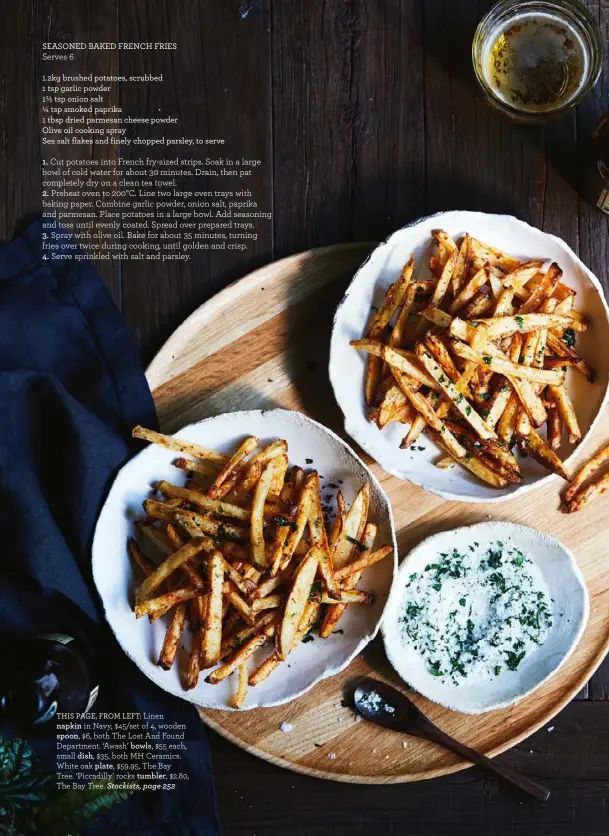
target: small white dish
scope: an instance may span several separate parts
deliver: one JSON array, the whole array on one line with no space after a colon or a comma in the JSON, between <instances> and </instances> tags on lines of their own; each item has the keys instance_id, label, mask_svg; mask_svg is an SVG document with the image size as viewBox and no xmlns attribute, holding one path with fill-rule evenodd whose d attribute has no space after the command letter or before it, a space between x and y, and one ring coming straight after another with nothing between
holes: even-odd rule
<instances>
[{"instance_id":1,"label":"small white dish","mask_svg":"<svg viewBox=\"0 0 609 836\"><path fill-rule=\"evenodd\" d=\"M442 532L427 538L411 551L401 563L386 610L382 629L387 656L395 670L408 685L427 698L449 709L468 714L478 714L507 707L536 690L557 671L574 650L584 631L589 613L589 598L584 579L571 552L558 539L530 528L507 522L487 522ZM405 586L411 574L422 570L443 552L466 549L475 542L482 548L491 547L499 540L507 546L515 547L531 558L540 571L552 601L553 623L544 642L524 658L515 672L503 667L500 675L483 680L477 677L475 683L463 678L456 686L448 677L440 679L430 673L421 654L416 650L411 639L405 644L399 624L405 596Z\"/></svg>"},{"instance_id":2,"label":"small white dish","mask_svg":"<svg viewBox=\"0 0 609 836\"><path fill-rule=\"evenodd\" d=\"M371 488L369 520L378 524L377 544L392 544L394 554L366 570L360 586L376 595L372 605L348 607L338 626L342 632L299 645L284 664L260 685L249 689L244 709L281 705L303 694L319 681L342 671L377 634L397 565L397 548L390 502L376 478L347 445L331 431L301 413L280 409L226 413L183 428L175 436L224 452L234 451L236 444L248 435L256 435L263 444L282 437L288 441L290 463L318 470L323 485L339 485L349 504L366 480ZM93 543L93 576L109 623L124 651L149 678L166 691L202 707L228 710L228 700L236 688L235 677L229 677L218 685L206 684L202 674L196 689L184 691L179 674L187 661L190 648L190 634L188 630L171 671L164 671L155 664L165 633L169 617L149 623L147 617L136 620L132 607L134 588L141 580L127 554L127 538L135 535L134 519L143 518L142 503L150 494L151 485L162 478L181 485L186 481L186 474L173 466L176 453L156 445L150 445L126 464L116 478L99 517ZM251 664L260 663L270 651L262 649ZM322 493L335 495L336 489L328 488Z\"/></svg>"},{"instance_id":3,"label":"small white dish","mask_svg":"<svg viewBox=\"0 0 609 836\"><path fill-rule=\"evenodd\" d=\"M597 372L595 381L592 385L571 369L567 374L567 382L582 431L582 440L576 448L566 440L558 453L568 465L575 450L579 450L590 436L609 398L609 353L600 349L609 343L609 311L599 281L563 241L511 216L465 211L450 211L424 218L397 231L375 250L357 272L336 311L331 340L329 374L336 399L344 415L346 432L388 473L407 480L447 499L474 502L496 502L512 498L544 484L555 477L530 457L520 462L524 483L497 489L482 483L463 468L439 469L434 464L441 455L437 447L423 434L414 449L401 450L399 446L405 432L403 424L391 423L381 431L368 419L363 394L363 385L367 354L350 347L350 341L364 336L372 306L380 304L387 288L397 277L411 253L416 252L417 265L415 275L422 278L429 277L427 261L432 231L441 227L456 239L466 232L521 259L540 258L556 261L563 270L563 282L577 291L576 306L587 318L589 325L585 333L578 335L577 349Z\"/></svg>"}]
</instances>

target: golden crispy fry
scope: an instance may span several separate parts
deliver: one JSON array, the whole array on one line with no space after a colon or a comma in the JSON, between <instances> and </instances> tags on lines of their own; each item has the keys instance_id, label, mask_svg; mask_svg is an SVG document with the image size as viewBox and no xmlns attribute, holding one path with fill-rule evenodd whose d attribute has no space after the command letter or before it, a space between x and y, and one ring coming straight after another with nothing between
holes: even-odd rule
<instances>
[{"instance_id":1,"label":"golden crispy fry","mask_svg":"<svg viewBox=\"0 0 609 836\"><path fill-rule=\"evenodd\" d=\"M236 692L231 699L231 706L236 709L239 709L243 707L247 695L248 685L248 670L246 664L243 664L238 667L238 687Z\"/></svg>"},{"instance_id":2,"label":"golden crispy fry","mask_svg":"<svg viewBox=\"0 0 609 836\"><path fill-rule=\"evenodd\" d=\"M216 466L206 460L196 460L180 457L174 461L172 465L184 471L206 477L209 476L215 477L218 471Z\"/></svg>"},{"instance_id":3,"label":"golden crispy fry","mask_svg":"<svg viewBox=\"0 0 609 836\"><path fill-rule=\"evenodd\" d=\"M461 311L462 315L467 319L475 319L479 317L484 317L495 312L496 303L489 285L484 285L467 305Z\"/></svg>"},{"instance_id":4,"label":"golden crispy fry","mask_svg":"<svg viewBox=\"0 0 609 836\"><path fill-rule=\"evenodd\" d=\"M480 479L493 487L502 488L509 484L507 480L474 455L468 454L463 458L453 457L439 433L427 428L426 432L433 441L443 450L454 458L456 462L472 472L476 476Z\"/></svg>"},{"instance_id":5,"label":"golden crispy fry","mask_svg":"<svg viewBox=\"0 0 609 836\"><path fill-rule=\"evenodd\" d=\"M538 369L515 363L490 351L481 353L476 351L466 344L455 340L452 347L456 354L464 359L471 360L481 365L485 365L491 370L497 373L530 381L535 383L560 385L564 379L564 372L557 370Z\"/></svg>"},{"instance_id":6,"label":"golden crispy fry","mask_svg":"<svg viewBox=\"0 0 609 836\"><path fill-rule=\"evenodd\" d=\"M351 604L361 604L368 605L373 603L374 599L374 594L360 590L350 589L343 589L334 594L326 593L312 593L311 600L316 601L319 603L332 605L336 603L347 606Z\"/></svg>"},{"instance_id":7,"label":"golden crispy fry","mask_svg":"<svg viewBox=\"0 0 609 836\"><path fill-rule=\"evenodd\" d=\"M377 426L381 429L389 423L393 421L399 421L404 422L412 420L413 416L413 411L411 406L405 396L397 385L392 385L385 394L381 403L378 408L376 420Z\"/></svg>"},{"instance_id":8,"label":"golden crispy fry","mask_svg":"<svg viewBox=\"0 0 609 836\"><path fill-rule=\"evenodd\" d=\"M207 460L223 464L227 461L227 457L218 452L184 440L171 436L167 436L140 426L136 426L132 431L132 437L151 442L172 450L192 456L197 459Z\"/></svg>"},{"instance_id":9,"label":"golden crispy fry","mask_svg":"<svg viewBox=\"0 0 609 836\"><path fill-rule=\"evenodd\" d=\"M448 378L430 353L420 343L417 347L417 355L427 370L439 384L464 418L476 431L481 438L496 438L495 432L487 427L483 419L472 407L464 396ZM477 361L478 354L468 346L464 346L467 350L473 352L473 356L464 358ZM455 456L461 457L456 451L450 450ZM446 442L446 433L443 436Z\"/></svg>"},{"instance_id":10,"label":"golden crispy fry","mask_svg":"<svg viewBox=\"0 0 609 836\"><path fill-rule=\"evenodd\" d=\"M570 316L562 316L554 314L532 314L496 317L489 318L486 322L491 339L495 339L505 336L509 336L515 333L527 333L531 331L537 331L543 328L571 328L575 330L583 330L582 326Z\"/></svg>"},{"instance_id":11,"label":"golden crispy fry","mask_svg":"<svg viewBox=\"0 0 609 836\"><path fill-rule=\"evenodd\" d=\"M308 601L300 622L294 643L294 647L302 642L306 635L312 628L319 617L321 605L313 601ZM276 649L261 665L250 674L249 681L249 685L253 687L259 684L267 678L283 661Z\"/></svg>"},{"instance_id":12,"label":"golden crispy fry","mask_svg":"<svg viewBox=\"0 0 609 836\"><path fill-rule=\"evenodd\" d=\"M489 412L484 421L488 427L494 429L505 410L512 394L512 389L506 377L500 375L493 394L489 402Z\"/></svg>"},{"instance_id":13,"label":"golden crispy fry","mask_svg":"<svg viewBox=\"0 0 609 836\"><path fill-rule=\"evenodd\" d=\"M537 285L533 289L528 297L519 308L519 314L523 315L532 312L539 310L543 303L552 296L560 278L562 275L562 271L556 263L553 263Z\"/></svg>"},{"instance_id":14,"label":"golden crispy fry","mask_svg":"<svg viewBox=\"0 0 609 836\"><path fill-rule=\"evenodd\" d=\"M536 392L534 386L524 379L519 379L511 376L510 381L512 386L524 409L521 410L536 428L540 426L547 420L547 413L543 403Z\"/></svg>"},{"instance_id":15,"label":"golden crispy fry","mask_svg":"<svg viewBox=\"0 0 609 836\"><path fill-rule=\"evenodd\" d=\"M366 339L367 340L354 340L350 344L357 349L366 351L380 357L384 360L392 367L406 374L414 380L433 389L439 389L438 384L420 368L416 361L416 355L409 351L392 349L382 343Z\"/></svg>"},{"instance_id":16,"label":"golden crispy fry","mask_svg":"<svg viewBox=\"0 0 609 836\"><path fill-rule=\"evenodd\" d=\"M192 690L197 686L201 667L201 661L200 657L203 638L203 633L201 628L196 628L193 633L191 648L187 669L185 673L183 685L186 690Z\"/></svg>"},{"instance_id":17,"label":"golden crispy fry","mask_svg":"<svg viewBox=\"0 0 609 836\"><path fill-rule=\"evenodd\" d=\"M310 503L308 524L311 544L318 547L319 570L328 591L332 592L336 590L333 568L325 526L322 507L319 477L317 473L313 473L310 478L313 484Z\"/></svg>"},{"instance_id":18,"label":"golden crispy fry","mask_svg":"<svg viewBox=\"0 0 609 836\"><path fill-rule=\"evenodd\" d=\"M287 657L293 646L300 620L309 597L322 554L322 550L317 546L313 546L294 574L289 589L282 618L277 635L277 649L283 660Z\"/></svg>"},{"instance_id":19,"label":"golden crispy fry","mask_svg":"<svg viewBox=\"0 0 609 836\"><path fill-rule=\"evenodd\" d=\"M208 496L212 499L219 499L226 495L231 486L233 486L239 471L243 466L245 459L254 451L258 444L258 438L252 436L247 438L239 447L226 463L216 477L208 492Z\"/></svg>"},{"instance_id":20,"label":"golden crispy fry","mask_svg":"<svg viewBox=\"0 0 609 836\"><path fill-rule=\"evenodd\" d=\"M256 584L253 580L243 577L222 555L222 563L225 574L243 595L249 596L256 592L257 588Z\"/></svg>"},{"instance_id":21,"label":"golden crispy fry","mask_svg":"<svg viewBox=\"0 0 609 836\"><path fill-rule=\"evenodd\" d=\"M155 570L152 574L147 577L138 589L136 593L136 600L138 604L142 603L152 596L152 594L171 574L197 555L203 550L203 545L201 541L197 540L188 543L176 552L165 559Z\"/></svg>"},{"instance_id":22,"label":"golden crispy fry","mask_svg":"<svg viewBox=\"0 0 609 836\"><path fill-rule=\"evenodd\" d=\"M591 478L598 469L609 460L609 444L599 450L578 472L571 483L563 493L563 500L567 503L571 501L587 480Z\"/></svg>"},{"instance_id":23,"label":"golden crispy fry","mask_svg":"<svg viewBox=\"0 0 609 836\"><path fill-rule=\"evenodd\" d=\"M425 338L424 344L451 380L455 383L459 380L461 374L456 366L444 341L439 337L429 333Z\"/></svg>"},{"instance_id":24,"label":"golden crispy fry","mask_svg":"<svg viewBox=\"0 0 609 836\"><path fill-rule=\"evenodd\" d=\"M448 470L454 468L457 463L455 459L449 456L444 456L435 463L435 467L442 470Z\"/></svg>"},{"instance_id":25,"label":"golden crispy fry","mask_svg":"<svg viewBox=\"0 0 609 836\"><path fill-rule=\"evenodd\" d=\"M283 594L276 594L274 595L269 595L253 600L252 605L252 610L255 614L265 610L276 609L282 606L286 602Z\"/></svg>"},{"instance_id":26,"label":"golden crispy fry","mask_svg":"<svg viewBox=\"0 0 609 836\"><path fill-rule=\"evenodd\" d=\"M288 448L287 442L282 439L271 443L253 456L248 463L248 468L259 463L264 465L277 456L287 454Z\"/></svg>"},{"instance_id":27,"label":"golden crispy fry","mask_svg":"<svg viewBox=\"0 0 609 836\"><path fill-rule=\"evenodd\" d=\"M179 487L172 484L166 481L161 481L156 484L157 490L168 497L175 497L183 499L209 513L232 518L243 521L250 522L251 511L240 506L221 500L211 498L200 491Z\"/></svg>"},{"instance_id":28,"label":"golden crispy fry","mask_svg":"<svg viewBox=\"0 0 609 836\"><path fill-rule=\"evenodd\" d=\"M220 540L227 538L240 542L247 542L249 534L249 530L245 528L237 526L227 522L215 520L202 514L184 509L181 509L173 512L173 521L187 529L192 536L206 538L208 542L210 537L214 537ZM146 501L146 508L148 504L154 501Z\"/></svg>"},{"instance_id":29,"label":"golden crispy fry","mask_svg":"<svg viewBox=\"0 0 609 836\"><path fill-rule=\"evenodd\" d=\"M519 260L498 249L481 242L477 239L470 237L470 245L472 256L488 261L493 265L498 267L505 271L513 271L520 266Z\"/></svg>"},{"instance_id":30,"label":"golden crispy fry","mask_svg":"<svg viewBox=\"0 0 609 836\"><path fill-rule=\"evenodd\" d=\"M450 315L454 315L469 302L480 289L485 284L489 281L490 275L490 265L487 263L463 286L449 308Z\"/></svg>"},{"instance_id":31,"label":"golden crispy fry","mask_svg":"<svg viewBox=\"0 0 609 836\"><path fill-rule=\"evenodd\" d=\"M206 678L206 682L210 684L216 684L220 682L235 671L239 666L243 664L261 647L270 639L265 631L254 635L235 651L225 664L211 672Z\"/></svg>"},{"instance_id":32,"label":"golden crispy fry","mask_svg":"<svg viewBox=\"0 0 609 836\"><path fill-rule=\"evenodd\" d=\"M456 248L452 252L442 270L442 272L436 285L430 304L434 307L439 307L443 301L449 286L452 280L453 274L459 258L459 252Z\"/></svg>"},{"instance_id":33,"label":"golden crispy fry","mask_svg":"<svg viewBox=\"0 0 609 836\"><path fill-rule=\"evenodd\" d=\"M391 319L403 301L406 290L411 280L415 262L414 254L404 267L398 280L388 288L382 305L371 319L368 331L368 337L372 340L379 340L382 336ZM374 402L382 368L382 362L375 356L370 356L368 363L365 379L365 398L368 405L372 406Z\"/></svg>"},{"instance_id":34,"label":"golden crispy fry","mask_svg":"<svg viewBox=\"0 0 609 836\"><path fill-rule=\"evenodd\" d=\"M392 546L383 546L375 551L366 553L364 552L361 556L344 566L335 573L337 580L342 580L360 572L383 559L393 551Z\"/></svg>"},{"instance_id":35,"label":"golden crispy fry","mask_svg":"<svg viewBox=\"0 0 609 836\"><path fill-rule=\"evenodd\" d=\"M275 458L275 465L273 477L269 492L269 498L280 497L284 485L289 462L287 454L281 454Z\"/></svg>"},{"instance_id":36,"label":"golden crispy fry","mask_svg":"<svg viewBox=\"0 0 609 836\"><path fill-rule=\"evenodd\" d=\"M245 502L249 500L261 476L264 467L264 463L257 461L247 465L235 485L227 495L227 498L232 502Z\"/></svg>"},{"instance_id":37,"label":"golden crispy fry","mask_svg":"<svg viewBox=\"0 0 609 836\"><path fill-rule=\"evenodd\" d=\"M241 628L231 634L223 635L220 654L220 659L224 659L242 646L244 642L256 633L262 632L264 628L274 624L277 618L277 612L264 612L256 617L255 623Z\"/></svg>"},{"instance_id":38,"label":"golden crispy fry","mask_svg":"<svg viewBox=\"0 0 609 836\"><path fill-rule=\"evenodd\" d=\"M551 449L555 451L560 449L562 441L562 421L555 401L549 392L547 396L549 402L548 411L548 420L547 425L548 443Z\"/></svg>"},{"instance_id":39,"label":"golden crispy fry","mask_svg":"<svg viewBox=\"0 0 609 836\"><path fill-rule=\"evenodd\" d=\"M564 505L561 509L563 513L573 513L578 511L591 502L596 497L601 495L609 489L609 473L605 473L595 479L585 487L578 491L572 500Z\"/></svg>"},{"instance_id":40,"label":"golden crispy fry","mask_svg":"<svg viewBox=\"0 0 609 836\"><path fill-rule=\"evenodd\" d=\"M135 610L135 614L138 619L146 615L155 615L159 617L178 604L200 595L201 590L191 587L187 587L174 590L154 598L148 598L139 603L136 603Z\"/></svg>"},{"instance_id":41,"label":"golden crispy fry","mask_svg":"<svg viewBox=\"0 0 609 836\"><path fill-rule=\"evenodd\" d=\"M567 390L564 384L558 387L552 386L548 386L548 392L552 397L556 404L561 419L567 429L570 443L576 443L583 437L579 426L574 407Z\"/></svg>"},{"instance_id":42,"label":"golden crispy fry","mask_svg":"<svg viewBox=\"0 0 609 836\"><path fill-rule=\"evenodd\" d=\"M129 555L134 562L138 565L146 577L150 576L155 571L156 566L142 551L139 545L135 539L130 537L128 540L127 546Z\"/></svg>"},{"instance_id":43,"label":"golden crispy fry","mask_svg":"<svg viewBox=\"0 0 609 836\"><path fill-rule=\"evenodd\" d=\"M549 330L547 337L547 344L548 350L559 358L564 358L574 361L568 365L572 365L590 382L594 382L595 374L591 367L573 349L566 346L563 341ZM545 367L554 368L556 365L548 364L547 360L544 364Z\"/></svg>"},{"instance_id":44,"label":"golden crispy fry","mask_svg":"<svg viewBox=\"0 0 609 836\"><path fill-rule=\"evenodd\" d=\"M460 247L458 257L452 274L451 283L452 294L453 298L457 296L468 275L472 257L471 244L471 238L469 234L465 234Z\"/></svg>"},{"instance_id":45,"label":"golden crispy fry","mask_svg":"<svg viewBox=\"0 0 609 836\"><path fill-rule=\"evenodd\" d=\"M400 449L405 449L414 444L424 430L427 423L421 413L417 413L406 435L403 439L400 445Z\"/></svg>"},{"instance_id":46,"label":"golden crispy fry","mask_svg":"<svg viewBox=\"0 0 609 836\"><path fill-rule=\"evenodd\" d=\"M222 636L223 602L224 570L223 559L220 553L212 552L208 559L207 566L207 583L209 591L205 619L205 628L201 650L202 668L208 668L216 664L219 658Z\"/></svg>"},{"instance_id":47,"label":"golden crispy fry","mask_svg":"<svg viewBox=\"0 0 609 836\"><path fill-rule=\"evenodd\" d=\"M275 556L271 565L271 575L277 574L278 571L287 567L300 546L308 521L310 505L312 501L316 483L315 479L316 473L308 475L304 481L300 497L294 525L286 540L281 546L280 566L277 568L275 564L276 556Z\"/></svg>"},{"instance_id":48,"label":"golden crispy fry","mask_svg":"<svg viewBox=\"0 0 609 836\"><path fill-rule=\"evenodd\" d=\"M510 287L503 287L497 299L494 314L495 317L510 316L513 311L513 306L514 290Z\"/></svg>"},{"instance_id":49,"label":"golden crispy fry","mask_svg":"<svg viewBox=\"0 0 609 836\"><path fill-rule=\"evenodd\" d=\"M516 431L516 427L519 413L519 400L515 394L511 394L507 405L501 417L497 426L497 434L500 440L507 444L511 442Z\"/></svg>"},{"instance_id":50,"label":"golden crispy fry","mask_svg":"<svg viewBox=\"0 0 609 836\"><path fill-rule=\"evenodd\" d=\"M276 463L278 459L274 457L265 466L255 491L251 514L251 520L250 539L252 564L263 567L267 565L265 550L264 531L264 508L275 474Z\"/></svg>"},{"instance_id":51,"label":"golden crispy fry","mask_svg":"<svg viewBox=\"0 0 609 836\"><path fill-rule=\"evenodd\" d=\"M328 607L320 628L319 634L321 638L327 638L333 633L346 609L347 604L332 604ZM373 546L377 531L376 525L372 523L366 523L362 537L362 541L363 551L370 552ZM349 576L343 581L342 590L349 590L354 588L361 578L363 570Z\"/></svg>"},{"instance_id":52,"label":"golden crispy fry","mask_svg":"<svg viewBox=\"0 0 609 836\"><path fill-rule=\"evenodd\" d=\"M420 412L426 423L442 435L453 455L459 458L465 455L465 451L454 436L446 428L441 418L439 418L427 399L419 393L411 390L409 386L409 382L407 377L396 370L395 373L398 383L417 411Z\"/></svg>"},{"instance_id":53,"label":"golden crispy fry","mask_svg":"<svg viewBox=\"0 0 609 836\"><path fill-rule=\"evenodd\" d=\"M532 428L527 437L521 437L521 442L525 451L543 465L566 480L572 481L562 462L554 452Z\"/></svg>"},{"instance_id":54,"label":"golden crispy fry","mask_svg":"<svg viewBox=\"0 0 609 836\"><path fill-rule=\"evenodd\" d=\"M236 586L230 581L224 583L224 600L229 602L247 624L254 624L255 620L254 613L249 604L240 596Z\"/></svg>"},{"instance_id":55,"label":"golden crispy fry","mask_svg":"<svg viewBox=\"0 0 609 836\"><path fill-rule=\"evenodd\" d=\"M329 545L331 555L333 554L337 543L342 534L346 522L347 508L345 500L340 488L337 492L336 499L337 508L335 520L330 530L328 546Z\"/></svg>"},{"instance_id":56,"label":"golden crispy fry","mask_svg":"<svg viewBox=\"0 0 609 836\"><path fill-rule=\"evenodd\" d=\"M400 348L404 342L404 337L409 317L414 308L415 302L420 291L420 283L410 282L407 289L404 300L401 306L390 336L388 342L388 346Z\"/></svg>"},{"instance_id":57,"label":"golden crispy fry","mask_svg":"<svg viewBox=\"0 0 609 836\"><path fill-rule=\"evenodd\" d=\"M447 313L436 307L429 307L421 311L421 316L438 327L446 329L450 327L453 320L450 314Z\"/></svg>"},{"instance_id":58,"label":"golden crispy fry","mask_svg":"<svg viewBox=\"0 0 609 836\"><path fill-rule=\"evenodd\" d=\"M169 670L172 666L175 659L185 625L187 604L183 602L175 608L170 625L167 629L162 648L160 652L157 665L165 670Z\"/></svg>"},{"instance_id":59,"label":"golden crispy fry","mask_svg":"<svg viewBox=\"0 0 609 836\"><path fill-rule=\"evenodd\" d=\"M464 437L469 443L467 450L484 453L493 458L504 467L510 470L516 475L520 476L520 468L517 460L513 453L504 445L500 442L492 440L481 440L471 429L459 425L451 421L445 423L458 438Z\"/></svg>"}]
</instances>

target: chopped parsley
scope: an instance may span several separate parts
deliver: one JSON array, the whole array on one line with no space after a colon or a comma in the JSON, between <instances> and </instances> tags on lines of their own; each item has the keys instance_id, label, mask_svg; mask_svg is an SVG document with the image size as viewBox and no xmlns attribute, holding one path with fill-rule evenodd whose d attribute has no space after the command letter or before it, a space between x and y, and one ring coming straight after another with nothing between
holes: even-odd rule
<instances>
[{"instance_id":1,"label":"chopped parsley","mask_svg":"<svg viewBox=\"0 0 609 836\"><path fill-rule=\"evenodd\" d=\"M565 345L569 348L573 348L576 343L576 336L575 331L571 328L567 328L564 332L561 339Z\"/></svg>"}]
</instances>

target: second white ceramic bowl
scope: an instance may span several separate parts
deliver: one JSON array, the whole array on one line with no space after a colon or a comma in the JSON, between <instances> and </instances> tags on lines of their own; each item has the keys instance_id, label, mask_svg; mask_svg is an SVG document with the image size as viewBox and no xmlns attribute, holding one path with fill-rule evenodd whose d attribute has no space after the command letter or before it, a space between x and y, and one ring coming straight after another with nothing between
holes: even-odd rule
<instances>
[{"instance_id":1,"label":"second white ceramic bowl","mask_svg":"<svg viewBox=\"0 0 609 836\"><path fill-rule=\"evenodd\" d=\"M555 477L531 458L521 460L524 484L496 489L482 483L462 468L438 469L433 464L439 457L438 448L423 435L414 449L401 450L399 444L405 432L403 424L391 423L381 431L368 419L363 394L363 385L367 355L351 347L350 341L364 336L372 306L380 304L389 285L394 282L411 253L415 252L417 260L416 277L429 278L427 262L432 230L441 228L457 239L467 232L487 243L522 259L541 258L556 261L563 270L563 282L577 291L576 306L587 318L589 325L585 333L578 335L577 349L590 363L596 372L595 382L591 385L576 372L568 371L567 382L583 434L578 451L590 435L608 398L609 368L609 312L599 281L563 241L511 216L465 211L451 211L424 218L397 231L374 251L356 274L336 311L330 349L329 375L336 399L344 415L346 432L388 473L410 481L448 499L475 502L495 502L511 498L544 484ZM569 464L574 448L566 439L558 455Z\"/></svg>"}]
</instances>

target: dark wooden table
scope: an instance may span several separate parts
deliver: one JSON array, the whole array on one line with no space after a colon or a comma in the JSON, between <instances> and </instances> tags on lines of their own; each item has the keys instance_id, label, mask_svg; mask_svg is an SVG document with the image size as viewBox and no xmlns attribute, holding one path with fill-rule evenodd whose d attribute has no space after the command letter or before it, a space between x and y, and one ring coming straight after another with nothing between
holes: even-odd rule
<instances>
[{"instance_id":1,"label":"dark wooden table","mask_svg":"<svg viewBox=\"0 0 609 836\"><path fill-rule=\"evenodd\" d=\"M145 364L187 314L230 281L269 261L314 246L347 241L380 239L409 220L438 210L460 208L511 213L566 240L608 288L609 221L582 202L564 177L564 161L572 159L574 142L586 136L606 102L609 62L597 87L577 110L546 128L516 126L489 109L476 86L471 68L470 45L475 25L490 3L473 0L268 0L240 5L239 0L4 0L0 5L0 239L8 240L40 211L40 139L38 115L42 40L177 41L180 50L170 54L84 52L71 70L86 72L165 73L163 85L129 85L113 94L132 116L162 111L179 117L184 135L225 137L225 153L264 161L251 187L262 208L273 212L273 222L261 227L259 239L243 256L226 253L200 254L187 264L119 263L101 268L139 343ZM603 665L579 697L545 729L502 757L509 764L546 781L553 793L545 807L524 802L474 770L422 784L385 787L350 786L302 777L257 760L212 734L212 746L220 812L227 836L335 836L416 834L558 836L605 836L609 831L609 666ZM609 2L588 2L607 37Z\"/></svg>"}]
</instances>

